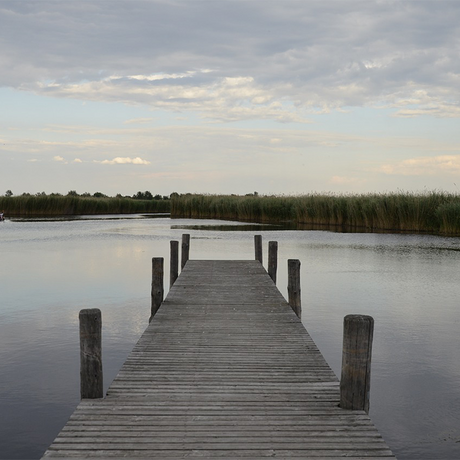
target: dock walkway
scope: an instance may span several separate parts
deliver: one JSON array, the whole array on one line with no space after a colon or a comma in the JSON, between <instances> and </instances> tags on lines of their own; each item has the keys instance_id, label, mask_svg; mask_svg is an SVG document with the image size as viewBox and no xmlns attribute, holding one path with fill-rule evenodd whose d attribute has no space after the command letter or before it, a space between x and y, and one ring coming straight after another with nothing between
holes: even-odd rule
<instances>
[{"instance_id":1,"label":"dock walkway","mask_svg":"<svg viewBox=\"0 0 460 460\"><path fill-rule=\"evenodd\" d=\"M339 407L339 382L296 315L276 287L260 263L256 261L207 261L189 260L163 303L111 385L104 399L83 400L43 458L140 458L181 459L190 457L235 459L246 458L327 458L370 459L394 456L365 412L344 410Z\"/></svg>"}]
</instances>

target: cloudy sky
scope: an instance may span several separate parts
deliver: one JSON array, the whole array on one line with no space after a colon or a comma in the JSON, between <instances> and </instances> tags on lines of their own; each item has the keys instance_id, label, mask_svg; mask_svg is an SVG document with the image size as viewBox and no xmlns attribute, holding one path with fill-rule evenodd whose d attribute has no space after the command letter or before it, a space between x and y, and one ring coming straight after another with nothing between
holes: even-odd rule
<instances>
[{"instance_id":1,"label":"cloudy sky","mask_svg":"<svg viewBox=\"0 0 460 460\"><path fill-rule=\"evenodd\" d=\"M293 194L316 192L351 193L440 190L460 192L460 1L456 0L300 0L94 0L88 1L0 0L0 195L10 188L14 194L70 191L133 194L139 190L168 195L173 192Z\"/></svg>"}]
</instances>

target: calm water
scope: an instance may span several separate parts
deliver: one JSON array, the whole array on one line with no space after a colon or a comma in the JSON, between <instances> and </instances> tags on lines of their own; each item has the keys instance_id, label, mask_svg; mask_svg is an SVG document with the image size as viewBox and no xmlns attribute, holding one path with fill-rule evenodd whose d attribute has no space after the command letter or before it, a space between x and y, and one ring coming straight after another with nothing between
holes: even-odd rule
<instances>
[{"instance_id":1,"label":"calm water","mask_svg":"<svg viewBox=\"0 0 460 460\"><path fill-rule=\"evenodd\" d=\"M150 305L151 257L165 257L165 272L169 273L169 240L181 238L182 233L191 233L191 259L250 259L254 258L253 237L255 232L263 234L266 266L268 240L279 241L278 286L286 298L287 258L299 258L301 262L303 321L336 374L340 375L343 316L350 313L370 314L375 320L370 415L398 459L460 459L460 239L413 235L347 234L316 231L286 231L229 223L223 227L215 221L171 220L166 217L152 219L127 217L120 219L93 218L70 221L6 221L0 224L0 459L38 459L51 443L79 402L79 366L78 313L81 308L101 308L103 317L103 360L106 389L148 323Z\"/></svg>"}]
</instances>

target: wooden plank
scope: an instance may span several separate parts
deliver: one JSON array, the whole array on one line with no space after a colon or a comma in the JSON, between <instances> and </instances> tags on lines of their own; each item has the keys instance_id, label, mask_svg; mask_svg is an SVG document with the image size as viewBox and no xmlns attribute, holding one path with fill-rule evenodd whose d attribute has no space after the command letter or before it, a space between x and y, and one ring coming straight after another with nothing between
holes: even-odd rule
<instances>
[{"instance_id":1,"label":"wooden plank","mask_svg":"<svg viewBox=\"0 0 460 460\"><path fill-rule=\"evenodd\" d=\"M303 459L308 458L326 458L329 460L339 460L345 457L349 460L376 460L384 458L395 458L389 450L373 451L364 452L361 450L350 450L345 453L338 451L317 449L313 451L306 452L303 450L296 451L283 449L275 450L271 449L263 450L247 450L243 449L233 450L196 450L192 451L186 450L160 451L156 450L148 451L144 451L132 450L128 452L125 450L100 450L92 452L89 457L87 452L84 452L84 457L82 451L69 449L47 452L46 458L63 459L67 458L110 458L114 460L126 460L126 458L166 458L172 460L178 460L186 458L224 458L227 460L238 460L242 458L249 458L252 460L262 460L275 457L284 459L297 458Z\"/></svg>"},{"instance_id":2,"label":"wooden plank","mask_svg":"<svg viewBox=\"0 0 460 460\"><path fill-rule=\"evenodd\" d=\"M42 458L157 458L174 459L194 457L199 458L341 458L362 459L395 458L365 412L344 410L339 407L339 382L299 320L258 261L188 261L165 300L109 388L106 399L100 400L83 400Z\"/></svg>"}]
</instances>

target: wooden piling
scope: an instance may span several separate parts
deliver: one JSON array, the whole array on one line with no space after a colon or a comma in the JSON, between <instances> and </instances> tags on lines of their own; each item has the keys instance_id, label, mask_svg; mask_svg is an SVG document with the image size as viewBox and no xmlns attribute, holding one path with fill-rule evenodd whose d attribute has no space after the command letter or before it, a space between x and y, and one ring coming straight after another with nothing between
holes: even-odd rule
<instances>
[{"instance_id":1,"label":"wooden piling","mask_svg":"<svg viewBox=\"0 0 460 460\"><path fill-rule=\"evenodd\" d=\"M396 459L365 412L339 409L340 396L338 379L322 356L311 337L259 262L255 260L190 260L169 292L165 303L143 334L110 386L107 397L103 399L82 400L65 427L45 453L41 460L86 458L149 459L265 459L272 457L287 459L362 459L387 460Z\"/></svg>"},{"instance_id":2,"label":"wooden piling","mask_svg":"<svg viewBox=\"0 0 460 460\"><path fill-rule=\"evenodd\" d=\"M258 260L262 265L263 261L262 240L262 235L254 235L255 255L255 260Z\"/></svg>"},{"instance_id":3,"label":"wooden piling","mask_svg":"<svg viewBox=\"0 0 460 460\"><path fill-rule=\"evenodd\" d=\"M184 268L186 263L189 259L190 241L190 234L183 234L182 237L182 242L181 263L181 269L183 269Z\"/></svg>"},{"instance_id":4,"label":"wooden piling","mask_svg":"<svg viewBox=\"0 0 460 460\"><path fill-rule=\"evenodd\" d=\"M164 291L164 258L152 258L152 274L151 297L151 311L150 322L156 313L163 301Z\"/></svg>"},{"instance_id":5,"label":"wooden piling","mask_svg":"<svg viewBox=\"0 0 460 460\"><path fill-rule=\"evenodd\" d=\"M98 309L82 309L79 314L80 352L80 393L82 399L94 399L103 397L103 382L102 359L101 335L102 328L101 311Z\"/></svg>"},{"instance_id":6,"label":"wooden piling","mask_svg":"<svg viewBox=\"0 0 460 460\"><path fill-rule=\"evenodd\" d=\"M278 243L275 241L271 241L269 242L268 251L268 273L271 278L276 285L277 265Z\"/></svg>"},{"instance_id":7,"label":"wooden piling","mask_svg":"<svg viewBox=\"0 0 460 460\"><path fill-rule=\"evenodd\" d=\"M288 302L291 307L299 318L301 317L301 295L300 272L300 260L296 259L288 259Z\"/></svg>"},{"instance_id":8,"label":"wooden piling","mask_svg":"<svg viewBox=\"0 0 460 460\"><path fill-rule=\"evenodd\" d=\"M178 277L179 254L179 242L177 241L170 241L170 286L171 288Z\"/></svg>"},{"instance_id":9,"label":"wooden piling","mask_svg":"<svg viewBox=\"0 0 460 460\"><path fill-rule=\"evenodd\" d=\"M341 379L340 386L340 406L344 409L369 411L370 397L370 381L371 361L374 321L372 317L364 315L347 315L344 319L344 326Z\"/></svg>"}]
</instances>

